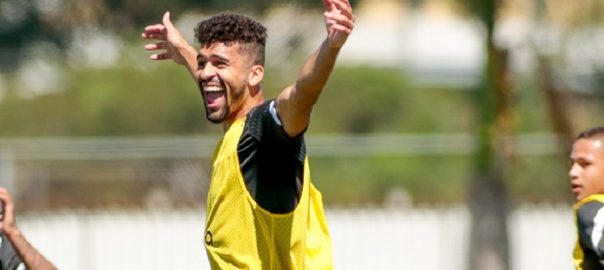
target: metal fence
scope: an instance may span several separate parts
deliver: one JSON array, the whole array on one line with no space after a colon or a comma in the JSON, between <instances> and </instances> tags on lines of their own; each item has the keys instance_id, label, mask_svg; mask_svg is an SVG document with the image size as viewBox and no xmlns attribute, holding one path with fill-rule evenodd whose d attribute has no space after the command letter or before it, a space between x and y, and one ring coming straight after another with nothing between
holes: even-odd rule
<instances>
[{"instance_id":1,"label":"metal fence","mask_svg":"<svg viewBox=\"0 0 604 270\"><path fill-rule=\"evenodd\" d=\"M0 139L0 185L8 187L17 203L19 224L31 242L62 269L209 269L203 245L204 202L209 182L210 157L218 137L187 137ZM327 217L334 244L335 269L467 269L469 230L469 212L464 207L432 208L417 209L398 204L394 208L327 209ZM529 207L515 209L509 219L511 264L513 270L536 269L570 269L574 232L571 208L565 207ZM308 136L308 146L311 157L403 156L467 156L473 152L473 137L467 134L415 134L395 135L383 134L366 136ZM550 155L559 151L555 136L548 134L525 134L514 138L515 152L524 155Z\"/></svg>"},{"instance_id":2,"label":"metal fence","mask_svg":"<svg viewBox=\"0 0 604 270\"><path fill-rule=\"evenodd\" d=\"M177 136L173 137L61 138L21 139L0 139L0 185L7 187L13 194L20 208L26 211L47 211L56 209L141 208L177 208L203 205L209 183L210 159L219 137L213 136ZM385 156L400 157L404 156L419 157L431 156L448 157L469 156L474 150L474 140L470 134L377 134L358 136L307 136L310 158L325 158L344 159L354 157L381 157ZM520 155L550 155L559 151L556 137L550 134L523 134L513 138L514 152Z\"/></svg>"}]
</instances>

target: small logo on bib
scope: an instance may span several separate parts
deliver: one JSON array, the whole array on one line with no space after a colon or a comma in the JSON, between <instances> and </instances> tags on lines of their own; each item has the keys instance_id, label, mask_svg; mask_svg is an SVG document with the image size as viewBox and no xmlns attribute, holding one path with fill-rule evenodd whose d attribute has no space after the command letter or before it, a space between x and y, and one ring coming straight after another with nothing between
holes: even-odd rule
<instances>
[{"instance_id":1,"label":"small logo on bib","mask_svg":"<svg viewBox=\"0 0 604 270\"><path fill-rule=\"evenodd\" d=\"M207 230L209 231L206 231L205 238L205 243L210 246L214 245L213 244L213 236L211 232L211 231Z\"/></svg>"}]
</instances>

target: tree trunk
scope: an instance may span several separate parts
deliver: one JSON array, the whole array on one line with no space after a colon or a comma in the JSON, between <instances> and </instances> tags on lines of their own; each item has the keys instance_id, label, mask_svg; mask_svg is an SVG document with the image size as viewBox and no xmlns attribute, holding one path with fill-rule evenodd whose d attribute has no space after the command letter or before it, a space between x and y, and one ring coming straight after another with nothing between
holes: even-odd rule
<instances>
[{"instance_id":1,"label":"tree trunk","mask_svg":"<svg viewBox=\"0 0 604 270\"><path fill-rule=\"evenodd\" d=\"M568 111L563 101L563 97L561 91L558 90L553 82L553 76L550 63L547 58L543 56L538 56L538 75L541 83L540 87L546 99L550 117L555 131L559 138L559 142L566 153L570 153L571 147L574 140L574 134L572 126L569 120L569 116Z\"/></svg>"},{"instance_id":2,"label":"tree trunk","mask_svg":"<svg viewBox=\"0 0 604 270\"><path fill-rule=\"evenodd\" d=\"M511 148L510 139L512 120L510 109L511 89L508 76L507 59L507 53L496 48L493 42L492 28L488 31L487 40L487 61L485 69L484 86L480 91L477 108L480 108L480 121L478 127L477 138L479 145L475 157L475 174L470 184L469 193L469 200L471 216L471 234L469 254L469 270L509 270L508 234L507 229L508 203L504 172L511 158Z\"/></svg>"}]
</instances>

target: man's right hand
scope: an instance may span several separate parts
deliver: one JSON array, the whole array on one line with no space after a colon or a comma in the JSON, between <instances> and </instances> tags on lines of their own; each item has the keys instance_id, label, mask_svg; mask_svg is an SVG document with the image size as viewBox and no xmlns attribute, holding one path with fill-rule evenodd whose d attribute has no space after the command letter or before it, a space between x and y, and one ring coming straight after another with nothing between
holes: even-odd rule
<instances>
[{"instance_id":1,"label":"man's right hand","mask_svg":"<svg viewBox=\"0 0 604 270\"><path fill-rule=\"evenodd\" d=\"M184 38L176 27L172 23L170 19L170 13L166 12L163 16L162 23L153 25L146 26L141 36L145 39L158 40L160 42L145 45L145 49L149 51L165 50L165 51L150 55L150 59L155 60L164 60L171 59L175 62L188 68L192 75L197 68L197 52Z\"/></svg>"},{"instance_id":2,"label":"man's right hand","mask_svg":"<svg viewBox=\"0 0 604 270\"><path fill-rule=\"evenodd\" d=\"M17 231L17 228L14 215L14 205L12 200L8 192L4 187L0 187L0 200L2 204L2 211L0 214L0 231L6 235L10 235Z\"/></svg>"}]
</instances>

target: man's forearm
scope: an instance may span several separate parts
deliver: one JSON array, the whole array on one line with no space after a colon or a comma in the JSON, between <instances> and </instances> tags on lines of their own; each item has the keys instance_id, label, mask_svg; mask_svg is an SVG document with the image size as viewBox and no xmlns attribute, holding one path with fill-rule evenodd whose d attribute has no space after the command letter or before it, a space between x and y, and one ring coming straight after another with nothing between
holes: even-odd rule
<instances>
[{"instance_id":1,"label":"man's forearm","mask_svg":"<svg viewBox=\"0 0 604 270\"><path fill-rule=\"evenodd\" d=\"M198 54L196 50L191 46L187 43L179 49L179 52L183 58L184 62L185 63L180 63L188 70L190 74L196 82L195 76L195 73L197 69L198 64L197 61L197 56Z\"/></svg>"},{"instance_id":2,"label":"man's forearm","mask_svg":"<svg viewBox=\"0 0 604 270\"><path fill-rule=\"evenodd\" d=\"M308 125L312 109L317 100L333 69L337 56L339 52L339 48L330 48L326 39L317 50L312 55L308 57L303 66L295 83L286 89L278 96L277 111L282 121L284 129L289 136L294 137L301 133Z\"/></svg>"},{"instance_id":3,"label":"man's forearm","mask_svg":"<svg viewBox=\"0 0 604 270\"><path fill-rule=\"evenodd\" d=\"M7 235L13 246L28 269L33 270L56 270L57 268L49 261L40 254L25 238L21 231L17 229Z\"/></svg>"},{"instance_id":4,"label":"man's forearm","mask_svg":"<svg viewBox=\"0 0 604 270\"><path fill-rule=\"evenodd\" d=\"M298 105L305 106L312 106L318 98L320 93L327 81L333 69L339 52L339 48L330 48L326 39L321 45L318 50L314 53L305 61L295 85L295 94Z\"/></svg>"}]
</instances>

